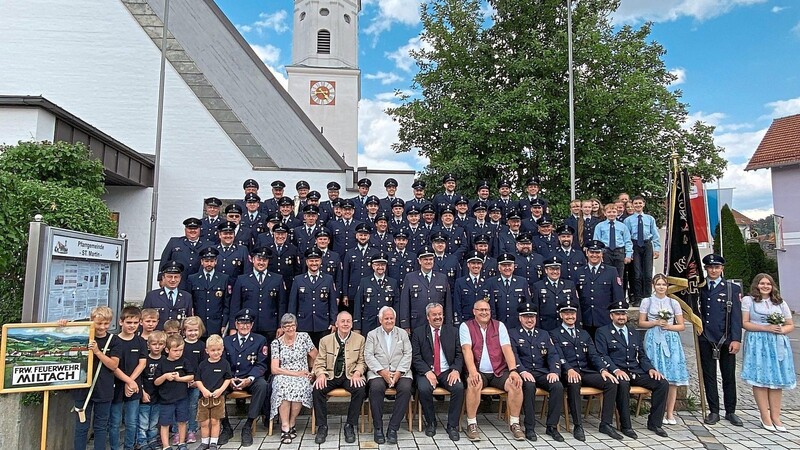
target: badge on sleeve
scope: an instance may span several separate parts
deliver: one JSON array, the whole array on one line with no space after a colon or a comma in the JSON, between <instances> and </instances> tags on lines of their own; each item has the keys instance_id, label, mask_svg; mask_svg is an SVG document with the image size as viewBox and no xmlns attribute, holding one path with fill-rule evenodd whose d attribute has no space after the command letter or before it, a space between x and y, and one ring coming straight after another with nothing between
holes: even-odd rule
<instances>
[{"instance_id":1,"label":"badge on sleeve","mask_svg":"<svg viewBox=\"0 0 800 450\"><path fill-rule=\"evenodd\" d=\"M616 279L618 285L622 286L622 281L620 277L618 276Z\"/></svg>"},{"instance_id":2,"label":"badge on sleeve","mask_svg":"<svg viewBox=\"0 0 800 450\"><path fill-rule=\"evenodd\" d=\"M268 349L266 345L262 347L261 352L264 356L267 356L268 354Z\"/></svg>"}]
</instances>

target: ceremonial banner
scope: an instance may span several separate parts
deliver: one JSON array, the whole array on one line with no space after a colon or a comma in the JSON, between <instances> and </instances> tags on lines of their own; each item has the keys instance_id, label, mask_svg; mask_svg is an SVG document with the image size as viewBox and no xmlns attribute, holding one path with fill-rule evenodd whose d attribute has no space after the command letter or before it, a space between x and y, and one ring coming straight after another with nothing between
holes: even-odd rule
<instances>
[{"instance_id":1,"label":"ceremonial banner","mask_svg":"<svg viewBox=\"0 0 800 450\"><path fill-rule=\"evenodd\" d=\"M692 177L692 184L690 190L690 202L696 237L698 243L706 243L710 242L709 235L709 231L706 210L706 198L703 183L701 177Z\"/></svg>"},{"instance_id":2,"label":"ceremonial banner","mask_svg":"<svg viewBox=\"0 0 800 450\"><path fill-rule=\"evenodd\" d=\"M91 322L72 322L61 328L54 323L38 324L7 324L3 326L0 347L0 375L0 392L4 393L87 388L91 385L92 360L88 346L89 342L94 339L94 328Z\"/></svg>"},{"instance_id":3,"label":"ceremonial banner","mask_svg":"<svg viewBox=\"0 0 800 450\"><path fill-rule=\"evenodd\" d=\"M668 295L679 302L684 314L684 318L690 320L698 334L702 332L702 321L696 314L700 288L704 282L704 275L702 271L702 264L698 248L689 193L690 187L689 178L685 169L679 171L676 164L673 172L670 189L666 247L665 270L669 282Z\"/></svg>"}]
</instances>

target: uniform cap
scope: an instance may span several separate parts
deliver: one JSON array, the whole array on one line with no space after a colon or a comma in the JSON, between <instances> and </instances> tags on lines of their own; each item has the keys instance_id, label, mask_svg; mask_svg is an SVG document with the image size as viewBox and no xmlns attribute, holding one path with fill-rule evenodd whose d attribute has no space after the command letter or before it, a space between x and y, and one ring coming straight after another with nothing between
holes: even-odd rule
<instances>
[{"instance_id":1,"label":"uniform cap","mask_svg":"<svg viewBox=\"0 0 800 450\"><path fill-rule=\"evenodd\" d=\"M540 184L540 180L539 177L533 176L531 177L529 177L526 182L527 185L538 185Z\"/></svg>"},{"instance_id":2,"label":"uniform cap","mask_svg":"<svg viewBox=\"0 0 800 450\"><path fill-rule=\"evenodd\" d=\"M449 238L447 234L442 231L436 231L430 235L430 240L431 242L440 241L447 242L448 238Z\"/></svg>"},{"instance_id":3,"label":"uniform cap","mask_svg":"<svg viewBox=\"0 0 800 450\"><path fill-rule=\"evenodd\" d=\"M486 180L480 180L478 183L477 190L484 189L490 189L489 184L490 183Z\"/></svg>"},{"instance_id":4,"label":"uniform cap","mask_svg":"<svg viewBox=\"0 0 800 450\"><path fill-rule=\"evenodd\" d=\"M502 208L497 204L491 204L490 206L489 204L488 210L490 213L493 212L502 212Z\"/></svg>"},{"instance_id":5,"label":"uniform cap","mask_svg":"<svg viewBox=\"0 0 800 450\"><path fill-rule=\"evenodd\" d=\"M562 266L563 262L558 256L551 256L545 259L544 258L543 266L546 267L556 267L560 268Z\"/></svg>"},{"instance_id":6,"label":"uniform cap","mask_svg":"<svg viewBox=\"0 0 800 450\"><path fill-rule=\"evenodd\" d=\"M172 260L165 263L161 268L162 273L175 273L179 274L183 272L184 268L183 264L177 261Z\"/></svg>"},{"instance_id":7,"label":"uniform cap","mask_svg":"<svg viewBox=\"0 0 800 450\"><path fill-rule=\"evenodd\" d=\"M588 249L586 250L595 251L601 251L605 248L605 244L601 241L597 240L591 240L586 247Z\"/></svg>"},{"instance_id":8,"label":"uniform cap","mask_svg":"<svg viewBox=\"0 0 800 450\"><path fill-rule=\"evenodd\" d=\"M559 313L563 311L577 311L577 305L570 297L563 302L558 304L558 311Z\"/></svg>"},{"instance_id":9,"label":"uniform cap","mask_svg":"<svg viewBox=\"0 0 800 450\"><path fill-rule=\"evenodd\" d=\"M219 198L215 197L209 197L204 200L204 204L210 206L214 206L219 207L222 205L222 201Z\"/></svg>"},{"instance_id":10,"label":"uniform cap","mask_svg":"<svg viewBox=\"0 0 800 450\"><path fill-rule=\"evenodd\" d=\"M506 252L499 254L497 258L498 264L509 263L514 263L515 261L515 257L513 254Z\"/></svg>"},{"instance_id":11,"label":"uniform cap","mask_svg":"<svg viewBox=\"0 0 800 450\"><path fill-rule=\"evenodd\" d=\"M538 315L538 306L530 302L523 302L518 305L517 309L518 315Z\"/></svg>"},{"instance_id":12,"label":"uniform cap","mask_svg":"<svg viewBox=\"0 0 800 450\"><path fill-rule=\"evenodd\" d=\"M434 213L435 215L435 209L432 204L425 204L421 209L422 214L427 213Z\"/></svg>"},{"instance_id":13,"label":"uniform cap","mask_svg":"<svg viewBox=\"0 0 800 450\"><path fill-rule=\"evenodd\" d=\"M322 258L322 253L316 246L312 246L307 249L304 253L305 260L306 259L307 259L318 258L316 259Z\"/></svg>"},{"instance_id":14,"label":"uniform cap","mask_svg":"<svg viewBox=\"0 0 800 450\"><path fill-rule=\"evenodd\" d=\"M344 199L340 201L340 207L343 208L348 209L352 209L356 206L355 205L352 199Z\"/></svg>"},{"instance_id":15,"label":"uniform cap","mask_svg":"<svg viewBox=\"0 0 800 450\"><path fill-rule=\"evenodd\" d=\"M365 201L365 205L372 204L378 205L380 204L380 200L377 196L373 195L371 195L367 197Z\"/></svg>"},{"instance_id":16,"label":"uniform cap","mask_svg":"<svg viewBox=\"0 0 800 450\"><path fill-rule=\"evenodd\" d=\"M483 201L476 201L473 205L471 209L474 211L482 210L486 211L488 208L487 202Z\"/></svg>"},{"instance_id":17,"label":"uniform cap","mask_svg":"<svg viewBox=\"0 0 800 450\"><path fill-rule=\"evenodd\" d=\"M260 200L261 200L259 195L254 193L249 193L245 195L244 200L246 202L260 202Z\"/></svg>"},{"instance_id":18,"label":"uniform cap","mask_svg":"<svg viewBox=\"0 0 800 450\"><path fill-rule=\"evenodd\" d=\"M515 239L517 243L530 243L532 242L532 238L531 234L527 232L524 232L517 235L516 239Z\"/></svg>"},{"instance_id":19,"label":"uniform cap","mask_svg":"<svg viewBox=\"0 0 800 450\"><path fill-rule=\"evenodd\" d=\"M303 207L302 212L306 214L319 214L319 207L315 205L308 204Z\"/></svg>"},{"instance_id":20,"label":"uniform cap","mask_svg":"<svg viewBox=\"0 0 800 450\"><path fill-rule=\"evenodd\" d=\"M234 203L235 204L229 204L225 209L225 213L228 214L242 214L242 209L239 205Z\"/></svg>"},{"instance_id":21,"label":"uniform cap","mask_svg":"<svg viewBox=\"0 0 800 450\"><path fill-rule=\"evenodd\" d=\"M258 189L259 188L259 184L256 180L252 179L248 179L244 181L243 185L243 189L252 188L250 187Z\"/></svg>"},{"instance_id":22,"label":"uniform cap","mask_svg":"<svg viewBox=\"0 0 800 450\"><path fill-rule=\"evenodd\" d=\"M237 312L234 319L238 322L253 322L255 318L255 314L252 310L248 308L244 308Z\"/></svg>"},{"instance_id":23,"label":"uniform cap","mask_svg":"<svg viewBox=\"0 0 800 450\"><path fill-rule=\"evenodd\" d=\"M563 224L558 227L557 227L556 231L557 235L572 235L576 232L575 231L571 226L566 224Z\"/></svg>"},{"instance_id":24,"label":"uniform cap","mask_svg":"<svg viewBox=\"0 0 800 450\"><path fill-rule=\"evenodd\" d=\"M384 183L384 187L397 187L398 185L398 183L396 179L392 178L387 178Z\"/></svg>"},{"instance_id":25,"label":"uniform cap","mask_svg":"<svg viewBox=\"0 0 800 450\"><path fill-rule=\"evenodd\" d=\"M282 219L279 213L275 212L270 214L267 219L268 222L278 223L282 222Z\"/></svg>"},{"instance_id":26,"label":"uniform cap","mask_svg":"<svg viewBox=\"0 0 800 450\"><path fill-rule=\"evenodd\" d=\"M718 265L725 266L725 259L721 256L717 254L713 254L706 255L702 260L703 266L714 266Z\"/></svg>"},{"instance_id":27,"label":"uniform cap","mask_svg":"<svg viewBox=\"0 0 800 450\"><path fill-rule=\"evenodd\" d=\"M449 173L443 176L442 183L445 183L451 181L456 181L456 180L455 176L451 173Z\"/></svg>"},{"instance_id":28,"label":"uniform cap","mask_svg":"<svg viewBox=\"0 0 800 450\"><path fill-rule=\"evenodd\" d=\"M202 250L199 254L200 258L203 259L217 259L215 258L219 255L219 251L216 248L212 247L206 247L206 248Z\"/></svg>"},{"instance_id":29,"label":"uniform cap","mask_svg":"<svg viewBox=\"0 0 800 450\"><path fill-rule=\"evenodd\" d=\"M284 189L286 185L285 184L283 181L279 180L276 180L271 183L271 187L274 189Z\"/></svg>"},{"instance_id":30,"label":"uniform cap","mask_svg":"<svg viewBox=\"0 0 800 450\"><path fill-rule=\"evenodd\" d=\"M284 232L282 233L287 233L289 232L289 228L286 224L282 223L277 223L279 224L274 225L271 230L273 234L275 233Z\"/></svg>"},{"instance_id":31,"label":"uniform cap","mask_svg":"<svg viewBox=\"0 0 800 450\"><path fill-rule=\"evenodd\" d=\"M326 187L327 190L340 190L341 188L340 184L336 182L332 181L327 184Z\"/></svg>"},{"instance_id":32,"label":"uniform cap","mask_svg":"<svg viewBox=\"0 0 800 450\"><path fill-rule=\"evenodd\" d=\"M386 221L388 222L389 220L388 216L385 213L381 212L377 214L374 220L374 222L377 222L381 220Z\"/></svg>"},{"instance_id":33,"label":"uniform cap","mask_svg":"<svg viewBox=\"0 0 800 450\"><path fill-rule=\"evenodd\" d=\"M410 237L409 236L407 232L403 230L398 230L400 231L395 232L393 236L395 240L396 239L407 239Z\"/></svg>"},{"instance_id":34,"label":"uniform cap","mask_svg":"<svg viewBox=\"0 0 800 450\"><path fill-rule=\"evenodd\" d=\"M199 219L194 217L190 217L183 221L183 225L187 228L200 228L202 223L203 222Z\"/></svg>"},{"instance_id":35,"label":"uniform cap","mask_svg":"<svg viewBox=\"0 0 800 450\"><path fill-rule=\"evenodd\" d=\"M537 219L536 220L537 225L541 227L548 225L552 225L553 223L551 218L547 215L543 215Z\"/></svg>"},{"instance_id":36,"label":"uniform cap","mask_svg":"<svg viewBox=\"0 0 800 450\"><path fill-rule=\"evenodd\" d=\"M371 228L369 224L365 223L359 223L355 228L355 232L358 233L371 233Z\"/></svg>"},{"instance_id":37,"label":"uniform cap","mask_svg":"<svg viewBox=\"0 0 800 450\"><path fill-rule=\"evenodd\" d=\"M301 180L296 183L296 190L305 189L310 189L310 186L308 182L304 180Z\"/></svg>"},{"instance_id":38,"label":"uniform cap","mask_svg":"<svg viewBox=\"0 0 800 450\"><path fill-rule=\"evenodd\" d=\"M456 212L453 206L449 205L447 205L440 211L440 215L449 214L455 216Z\"/></svg>"},{"instance_id":39,"label":"uniform cap","mask_svg":"<svg viewBox=\"0 0 800 450\"><path fill-rule=\"evenodd\" d=\"M260 247L256 248L251 251L251 255L253 258L258 257L264 258L267 259L271 258L272 254L272 250L267 247Z\"/></svg>"},{"instance_id":40,"label":"uniform cap","mask_svg":"<svg viewBox=\"0 0 800 450\"><path fill-rule=\"evenodd\" d=\"M392 208L397 206L402 207L404 207L405 203L403 199L397 197L392 200L391 205Z\"/></svg>"},{"instance_id":41,"label":"uniform cap","mask_svg":"<svg viewBox=\"0 0 800 450\"><path fill-rule=\"evenodd\" d=\"M326 237L330 238L332 236L331 235L330 231L326 228L322 228L318 230L317 230L315 234L315 238L322 237Z\"/></svg>"},{"instance_id":42,"label":"uniform cap","mask_svg":"<svg viewBox=\"0 0 800 450\"><path fill-rule=\"evenodd\" d=\"M521 216L517 210L512 210L506 215L506 219L507 221L512 220L521 220Z\"/></svg>"},{"instance_id":43,"label":"uniform cap","mask_svg":"<svg viewBox=\"0 0 800 450\"><path fill-rule=\"evenodd\" d=\"M627 312L630 306L627 301L623 300L618 301L620 302L616 302L609 305L609 312L618 312L622 311Z\"/></svg>"},{"instance_id":44,"label":"uniform cap","mask_svg":"<svg viewBox=\"0 0 800 450\"><path fill-rule=\"evenodd\" d=\"M284 196L278 200L278 206L292 206L294 205L294 201L290 197Z\"/></svg>"},{"instance_id":45,"label":"uniform cap","mask_svg":"<svg viewBox=\"0 0 800 450\"><path fill-rule=\"evenodd\" d=\"M307 196L308 199L311 200L320 200L321 196L321 194L317 191L310 191Z\"/></svg>"},{"instance_id":46,"label":"uniform cap","mask_svg":"<svg viewBox=\"0 0 800 450\"><path fill-rule=\"evenodd\" d=\"M511 183L509 180L505 179L501 179L498 183L498 188L503 187L507 187L511 188Z\"/></svg>"},{"instance_id":47,"label":"uniform cap","mask_svg":"<svg viewBox=\"0 0 800 450\"><path fill-rule=\"evenodd\" d=\"M331 204L333 207L337 207L341 208L343 203L344 199L338 197L333 200L331 200Z\"/></svg>"},{"instance_id":48,"label":"uniform cap","mask_svg":"<svg viewBox=\"0 0 800 450\"><path fill-rule=\"evenodd\" d=\"M473 241L473 244L488 244L490 240L490 236L489 235L484 233L485 234L480 234L475 237Z\"/></svg>"},{"instance_id":49,"label":"uniform cap","mask_svg":"<svg viewBox=\"0 0 800 450\"><path fill-rule=\"evenodd\" d=\"M370 179L366 178L361 178L363 179L358 180L357 185L361 187L362 186L367 187L371 187L372 183Z\"/></svg>"},{"instance_id":50,"label":"uniform cap","mask_svg":"<svg viewBox=\"0 0 800 450\"><path fill-rule=\"evenodd\" d=\"M455 205L464 204L469 204L469 200L465 197L460 195L454 203Z\"/></svg>"},{"instance_id":51,"label":"uniform cap","mask_svg":"<svg viewBox=\"0 0 800 450\"><path fill-rule=\"evenodd\" d=\"M537 198L538 199L531 200L530 203L530 207L544 207L544 203L541 199Z\"/></svg>"},{"instance_id":52,"label":"uniform cap","mask_svg":"<svg viewBox=\"0 0 800 450\"><path fill-rule=\"evenodd\" d=\"M435 252L434 251L430 245L424 245L420 250L418 255L418 259L420 259L426 257L431 257L435 256Z\"/></svg>"},{"instance_id":53,"label":"uniform cap","mask_svg":"<svg viewBox=\"0 0 800 450\"><path fill-rule=\"evenodd\" d=\"M484 262L484 254L478 251L474 250L472 251L466 252L466 253L464 257L467 262L475 261L476 260L482 262Z\"/></svg>"},{"instance_id":54,"label":"uniform cap","mask_svg":"<svg viewBox=\"0 0 800 450\"><path fill-rule=\"evenodd\" d=\"M423 190L426 188L426 184L424 181L420 180L415 180L412 184L412 189L417 190Z\"/></svg>"},{"instance_id":55,"label":"uniform cap","mask_svg":"<svg viewBox=\"0 0 800 450\"><path fill-rule=\"evenodd\" d=\"M419 215L421 212L420 208L416 205L411 205L406 213L407 216L412 214Z\"/></svg>"},{"instance_id":56,"label":"uniform cap","mask_svg":"<svg viewBox=\"0 0 800 450\"><path fill-rule=\"evenodd\" d=\"M388 261L388 256L387 254L383 252L378 252L380 253L375 254L370 258L370 262L373 263L380 262L387 263Z\"/></svg>"},{"instance_id":57,"label":"uniform cap","mask_svg":"<svg viewBox=\"0 0 800 450\"><path fill-rule=\"evenodd\" d=\"M235 222L227 221L223 222L222 222L217 225L217 230L220 232L234 232L237 226Z\"/></svg>"}]
</instances>

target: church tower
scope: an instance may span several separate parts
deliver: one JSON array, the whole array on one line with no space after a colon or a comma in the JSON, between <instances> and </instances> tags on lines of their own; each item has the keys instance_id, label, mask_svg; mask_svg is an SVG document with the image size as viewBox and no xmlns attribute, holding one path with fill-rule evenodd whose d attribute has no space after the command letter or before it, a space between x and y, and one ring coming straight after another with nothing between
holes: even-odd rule
<instances>
[{"instance_id":1,"label":"church tower","mask_svg":"<svg viewBox=\"0 0 800 450\"><path fill-rule=\"evenodd\" d=\"M361 9L361 0L294 0L292 64L286 67L288 75L288 91L349 166L358 168L358 103L360 99L360 71L358 67L358 15Z\"/></svg>"}]
</instances>

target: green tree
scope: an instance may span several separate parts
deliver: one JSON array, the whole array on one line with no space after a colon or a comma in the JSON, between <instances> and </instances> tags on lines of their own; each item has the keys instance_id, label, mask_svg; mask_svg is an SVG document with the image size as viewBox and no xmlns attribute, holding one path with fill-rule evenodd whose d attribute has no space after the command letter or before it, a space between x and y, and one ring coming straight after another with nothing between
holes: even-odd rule
<instances>
[{"instance_id":1,"label":"green tree","mask_svg":"<svg viewBox=\"0 0 800 450\"><path fill-rule=\"evenodd\" d=\"M748 242L746 246L751 270L751 274L754 278L758 273L766 273L770 275L779 283L779 277L777 261L768 257L758 242Z\"/></svg>"},{"instance_id":2,"label":"green tree","mask_svg":"<svg viewBox=\"0 0 800 450\"><path fill-rule=\"evenodd\" d=\"M433 186L438 186L440 173L457 172L461 192L474 192L477 180L486 179L493 183L507 177L521 187L528 176L538 175L558 218L566 215L569 196L569 154L566 4L565 0L490 0L497 13L485 24L477 0L433 0L422 5L423 49L413 53L419 69L412 86L419 95L401 96L401 106L387 110L400 124L399 141L393 147L398 152L415 150L431 160L422 177L433 179ZM675 150L692 174L709 181L721 176L726 165L712 139L713 127L699 122L687 130L681 127L687 116L686 105L680 101L681 91L668 89L674 79L663 63L664 47L648 39L651 26L613 28L608 18L618 5L618 1L582 0L573 6L576 134L576 186L579 197L597 197L608 201L622 191L644 194L648 199L661 203L666 193L670 154ZM665 212L653 210L661 218Z\"/></svg>"},{"instance_id":3,"label":"green tree","mask_svg":"<svg viewBox=\"0 0 800 450\"><path fill-rule=\"evenodd\" d=\"M743 236L735 221L734 217L729 206L726 203L721 210L721 217L720 222L716 227L714 231L714 251L722 254L726 261L724 274L726 278L735 279L741 279L746 289L756 273L751 271L751 266L748 253ZM720 247L720 225L722 228L722 247Z\"/></svg>"},{"instance_id":4,"label":"green tree","mask_svg":"<svg viewBox=\"0 0 800 450\"><path fill-rule=\"evenodd\" d=\"M29 223L36 214L41 214L48 225L108 236L115 235L115 225L110 216L110 212L100 197L104 190L103 165L98 161L93 159L88 149L81 144L20 142L17 146L0 146L0 271L4 276L0 278L0 325L12 322L20 322L21 314L28 240Z\"/></svg>"}]
</instances>

